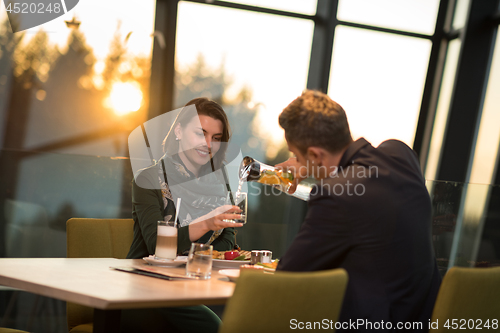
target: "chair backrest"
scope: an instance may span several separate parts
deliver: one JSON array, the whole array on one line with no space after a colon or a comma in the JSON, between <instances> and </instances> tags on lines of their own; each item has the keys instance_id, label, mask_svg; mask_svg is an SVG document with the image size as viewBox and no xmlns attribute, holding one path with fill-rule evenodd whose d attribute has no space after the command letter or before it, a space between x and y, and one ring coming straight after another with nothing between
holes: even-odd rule
<instances>
[{"instance_id":1,"label":"chair backrest","mask_svg":"<svg viewBox=\"0 0 500 333\"><path fill-rule=\"evenodd\" d=\"M485 324L495 331L500 331L500 267L492 268L465 268L453 267L446 274L443 279L435 304L431 321L431 331L436 332L448 332L453 329L477 329L481 326L483 330L488 329ZM492 323L496 319L496 324Z\"/></svg>"},{"instance_id":2,"label":"chair backrest","mask_svg":"<svg viewBox=\"0 0 500 333\"><path fill-rule=\"evenodd\" d=\"M125 259L133 240L133 227L134 221L131 219L100 219L78 218L72 218L66 222L67 242L67 258L110 258ZM74 329L79 332L92 332L93 312L92 308L68 302L67 305L67 311L68 331Z\"/></svg>"},{"instance_id":3,"label":"chair backrest","mask_svg":"<svg viewBox=\"0 0 500 333\"><path fill-rule=\"evenodd\" d=\"M299 328L300 322L317 322L323 324L324 319L332 320L332 327L334 327L339 315L348 279L346 271L342 269L324 271L310 272L277 272L273 274L266 274L261 272L249 270L242 270L236 284L234 293L226 305L221 326L219 333L246 332L287 332L294 328ZM316 329L323 329L319 325Z\"/></svg>"},{"instance_id":4,"label":"chair backrest","mask_svg":"<svg viewBox=\"0 0 500 333\"><path fill-rule=\"evenodd\" d=\"M112 258L125 259L133 240L133 219L101 219L79 218L73 218L67 221L66 229L67 233L67 258Z\"/></svg>"}]
</instances>

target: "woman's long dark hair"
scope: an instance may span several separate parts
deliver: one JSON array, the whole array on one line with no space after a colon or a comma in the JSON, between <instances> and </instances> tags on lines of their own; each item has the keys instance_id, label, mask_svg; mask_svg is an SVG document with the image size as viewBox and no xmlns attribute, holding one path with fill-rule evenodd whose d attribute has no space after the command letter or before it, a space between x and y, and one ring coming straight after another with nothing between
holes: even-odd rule
<instances>
[{"instance_id":1,"label":"woman's long dark hair","mask_svg":"<svg viewBox=\"0 0 500 333\"><path fill-rule=\"evenodd\" d=\"M221 168L225 159L227 147L231 136L231 132L229 122L226 114L222 107L217 103L206 98L202 97L200 98L196 98L188 102L185 106L195 105L198 115L205 115L221 121L223 125L223 128L221 140L221 146L218 152L214 155L209 163L211 163L215 169ZM181 124L181 127L185 127L191 120L193 116L191 112L185 112L186 110L181 110L171 127L163 142L163 148L164 152L171 156L178 153L178 147L179 143L176 139L175 132L175 128L177 124Z\"/></svg>"}]
</instances>

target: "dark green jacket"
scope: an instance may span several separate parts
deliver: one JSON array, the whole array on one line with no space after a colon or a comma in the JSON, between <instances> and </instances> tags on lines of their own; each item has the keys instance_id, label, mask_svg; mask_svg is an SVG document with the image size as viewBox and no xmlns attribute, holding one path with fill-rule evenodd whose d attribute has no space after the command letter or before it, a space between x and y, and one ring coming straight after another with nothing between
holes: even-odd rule
<instances>
[{"instance_id":1,"label":"dark green jacket","mask_svg":"<svg viewBox=\"0 0 500 333\"><path fill-rule=\"evenodd\" d=\"M161 191L158 187L158 167L155 165L141 171L139 175L134 179L132 187L132 215L134 222L134 238L126 259L137 259L149 256L155 253L157 233L157 221L163 220L165 215L170 215L175 216L175 207L174 202L169 199L164 215L164 205ZM235 243L235 233L234 228L226 228L218 238L214 240L212 244L215 250L221 251L232 250ZM178 228L177 254L181 255L186 254L190 247L191 243L189 236L188 226Z\"/></svg>"}]
</instances>

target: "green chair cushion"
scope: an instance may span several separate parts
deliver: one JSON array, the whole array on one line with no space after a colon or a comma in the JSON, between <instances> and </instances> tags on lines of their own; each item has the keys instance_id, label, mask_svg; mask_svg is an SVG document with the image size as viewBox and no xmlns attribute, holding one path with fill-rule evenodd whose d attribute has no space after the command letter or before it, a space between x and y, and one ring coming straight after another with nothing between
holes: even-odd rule
<instances>
[{"instance_id":1,"label":"green chair cushion","mask_svg":"<svg viewBox=\"0 0 500 333\"><path fill-rule=\"evenodd\" d=\"M219 333L281 332L288 331L300 322L324 323L324 319L328 319L328 325L334 326L340 311L347 282L347 272L341 268L327 271L309 272L277 272L273 275L251 270L242 270L240 276L237 281L234 293L227 303ZM296 320L295 324L292 320Z\"/></svg>"},{"instance_id":2,"label":"green chair cushion","mask_svg":"<svg viewBox=\"0 0 500 333\"><path fill-rule=\"evenodd\" d=\"M434 308L432 318L432 322L438 321L438 328L430 330L436 332L447 332L451 330L444 326L448 320L449 326L455 318L458 327L465 323L462 327L467 329L469 324L476 329L481 321L484 330L484 325L488 319L490 327L495 318L499 324L500 318L500 267L492 268L465 268L453 267L447 273L444 278L439 291ZM498 331L500 326L496 326Z\"/></svg>"}]
</instances>

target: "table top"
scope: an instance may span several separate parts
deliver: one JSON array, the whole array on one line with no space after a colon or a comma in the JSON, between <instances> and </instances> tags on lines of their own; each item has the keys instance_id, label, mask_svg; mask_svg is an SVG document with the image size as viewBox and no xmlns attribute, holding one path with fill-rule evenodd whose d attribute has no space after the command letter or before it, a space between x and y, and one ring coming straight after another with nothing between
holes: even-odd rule
<instances>
[{"instance_id":1,"label":"table top","mask_svg":"<svg viewBox=\"0 0 500 333\"><path fill-rule=\"evenodd\" d=\"M120 266L146 265L144 261L139 259L132 260L107 258L91 258L87 259L71 258L0 258L0 285L18 288L33 293L96 308L103 310L179 306L224 304L233 293L235 285L225 277L219 274L217 270L213 270L211 280L185 280L171 281L118 271L110 268ZM184 274L185 267L167 268L173 273Z\"/></svg>"}]
</instances>

